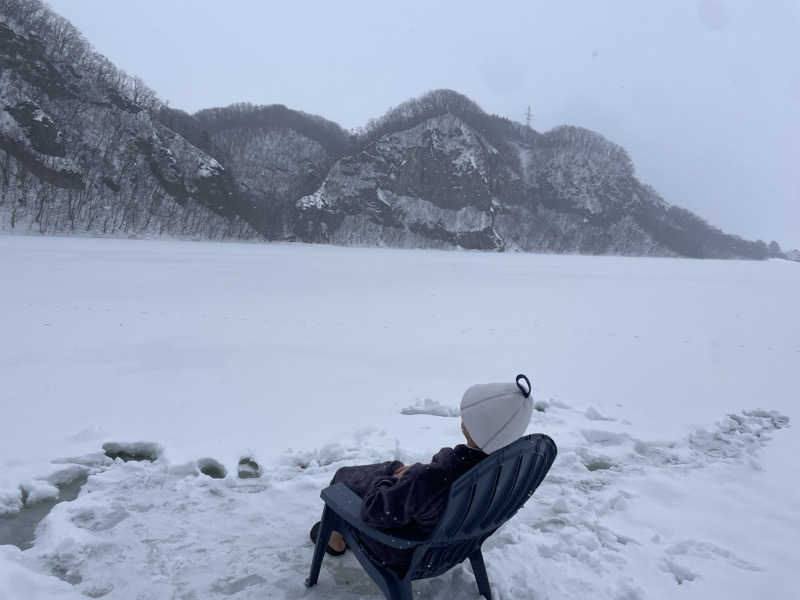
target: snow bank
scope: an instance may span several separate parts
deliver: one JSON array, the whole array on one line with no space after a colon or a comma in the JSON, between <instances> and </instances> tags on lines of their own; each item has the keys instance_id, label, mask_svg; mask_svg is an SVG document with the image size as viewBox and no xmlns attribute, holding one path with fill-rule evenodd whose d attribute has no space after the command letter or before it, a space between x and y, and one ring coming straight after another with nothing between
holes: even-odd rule
<instances>
[{"instance_id":1,"label":"snow bank","mask_svg":"<svg viewBox=\"0 0 800 600\"><path fill-rule=\"evenodd\" d=\"M655 442L638 439L629 425L623 433L579 429L590 420L582 410L555 408L547 415L538 414L529 431L545 430L560 441L559 457L548 478L525 508L486 542L485 551L494 590L500 598L523 596L549 598L576 597L590 589L594 598L662 598L687 584L711 583L711 590L720 584L719 578L733 578L752 591L773 568L759 552L708 535L706 507L722 502L733 474L751 484L760 477L761 453L773 434L789 425L788 419L776 412L750 411L729 415L713 426L695 429L680 439ZM113 461L90 477L78 499L57 505L39 527L36 545L25 555L27 567L38 573L50 573L75 586L84 596L113 598L172 597L177 591L187 597L212 598L219 594L245 598L306 596L303 583L312 549L306 532L321 510L318 494L340 466L400 458L409 461L427 459L417 442L431 433L443 443L456 443L452 422L423 414L415 420L392 418L392 431L366 430L312 452L314 458L296 462L275 460L258 476L198 476L197 470L173 469L166 456L156 461ZM340 559L326 558L320 585L326 597L381 597L350 554ZM443 577L415 585L424 598L473 598L475 585L465 564ZM727 518L739 520L750 508L749 499L727 500ZM721 445L736 450L724 453L716 451ZM32 572L22 571L32 581L40 582ZM3 560L20 562L11 552Z\"/></svg>"}]
</instances>

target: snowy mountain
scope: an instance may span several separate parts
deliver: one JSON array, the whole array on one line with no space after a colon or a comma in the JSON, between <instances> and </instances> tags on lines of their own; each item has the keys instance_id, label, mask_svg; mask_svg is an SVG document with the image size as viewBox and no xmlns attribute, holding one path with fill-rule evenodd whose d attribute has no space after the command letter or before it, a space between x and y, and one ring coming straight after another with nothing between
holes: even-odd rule
<instances>
[{"instance_id":1,"label":"snowy mountain","mask_svg":"<svg viewBox=\"0 0 800 600\"><path fill-rule=\"evenodd\" d=\"M319 189L300 200L297 234L302 240L375 245L460 247L486 249L607 254L766 258L767 246L722 233L688 211L671 205L635 177L631 160L623 149L591 131L574 127L560 127L543 134L486 113L465 97L448 90L438 90L391 111L361 137L359 150L338 160Z\"/></svg>"},{"instance_id":2,"label":"snowy mountain","mask_svg":"<svg viewBox=\"0 0 800 600\"><path fill-rule=\"evenodd\" d=\"M442 89L401 105L354 134L332 122L281 106L234 105L190 114L165 106L139 79L127 76L94 51L76 29L37 0L1 0L0 5L0 230L189 236L193 237L290 239L322 243L606 254L765 258L771 254L766 245L725 234L688 211L672 205L636 178L631 160L625 150L591 131L565 126L543 133L485 112L467 97Z\"/></svg>"},{"instance_id":3,"label":"snowy mountain","mask_svg":"<svg viewBox=\"0 0 800 600\"><path fill-rule=\"evenodd\" d=\"M153 116L159 100L140 80L127 76L93 50L73 26L38 3L6 0L0 6L0 230L19 230L49 233L78 231L105 234L171 235L210 238L252 238L256 232L240 218L231 176L218 161L157 121Z\"/></svg>"},{"instance_id":4,"label":"snowy mountain","mask_svg":"<svg viewBox=\"0 0 800 600\"><path fill-rule=\"evenodd\" d=\"M350 136L337 124L315 116L289 109L281 105L257 106L242 103L227 107L203 110L195 115L164 107L159 110L158 121L178 132L201 148L211 153L226 166L236 182L242 215L267 237L274 240L293 236L293 206L297 199L317 189L335 160L346 152L350 145Z\"/></svg>"}]
</instances>

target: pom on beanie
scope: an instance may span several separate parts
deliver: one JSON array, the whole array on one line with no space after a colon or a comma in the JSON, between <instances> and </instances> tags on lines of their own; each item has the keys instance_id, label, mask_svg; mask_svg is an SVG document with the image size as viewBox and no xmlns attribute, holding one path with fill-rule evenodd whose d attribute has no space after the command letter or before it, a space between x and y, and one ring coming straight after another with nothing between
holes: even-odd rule
<instances>
[{"instance_id":1,"label":"pom on beanie","mask_svg":"<svg viewBox=\"0 0 800 600\"><path fill-rule=\"evenodd\" d=\"M474 385L465 391L461 404L461 414L463 422L471 438L479 448L488 454L513 442L523 435L530 421L533 409L532 387L528 378L523 374L516 376L516 383L491 383Z\"/></svg>"}]
</instances>

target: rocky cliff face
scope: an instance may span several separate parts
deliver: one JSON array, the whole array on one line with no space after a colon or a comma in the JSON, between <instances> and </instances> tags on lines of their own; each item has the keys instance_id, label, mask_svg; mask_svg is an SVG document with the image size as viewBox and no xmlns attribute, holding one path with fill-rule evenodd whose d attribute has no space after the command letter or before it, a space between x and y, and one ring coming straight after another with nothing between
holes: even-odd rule
<instances>
[{"instance_id":1,"label":"rocky cliff face","mask_svg":"<svg viewBox=\"0 0 800 600\"><path fill-rule=\"evenodd\" d=\"M685 210L670 205L635 177L631 160L623 149L588 130L564 126L542 134L482 113L467 98L442 89L399 109L405 116L388 115L383 118L397 129L375 136L365 135L360 149L341 158L334 165L317 191L297 200L296 233L302 240L345 244L440 247L602 254L764 258L766 246L726 235Z\"/></svg>"},{"instance_id":2,"label":"rocky cliff face","mask_svg":"<svg viewBox=\"0 0 800 600\"><path fill-rule=\"evenodd\" d=\"M281 106L236 105L190 114L164 106L143 83L118 71L104 58L94 53L77 31L37 0L0 0L0 230L192 236L207 238L264 238L343 244L644 255L766 258L767 245L724 234L689 212L665 202L652 188L638 181L626 151L595 133L575 127L560 127L543 134L503 118L484 113L474 102L452 91L439 90L403 104L356 133L347 133L335 123Z\"/></svg>"},{"instance_id":3,"label":"rocky cliff face","mask_svg":"<svg viewBox=\"0 0 800 600\"><path fill-rule=\"evenodd\" d=\"M521 193L519 177L504 165L496 149L457 117L447 114L427 120L405 131L385 135L356 152L342 158L334 165L317 191L297 201L297 235L309 241L414 247L424 246L502 249L503 242L494 229L494 212L500 200Z\"/></svg>"}]
</instances>

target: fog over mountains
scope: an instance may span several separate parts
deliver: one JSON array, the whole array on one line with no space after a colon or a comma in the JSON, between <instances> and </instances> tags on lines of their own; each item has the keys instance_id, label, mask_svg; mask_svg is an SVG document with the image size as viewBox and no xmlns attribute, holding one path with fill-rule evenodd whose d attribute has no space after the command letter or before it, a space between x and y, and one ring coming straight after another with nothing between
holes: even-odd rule
<instances>
[{"instance_id":1,"label":"fog over mountains","mask_svg":"<svg viewBox=\"0 0 800 600\"><path fill-rule=\"evenodd\" d=\"M507 119L485 113L475 102L451 90L438 90L404 103L353 133L330 121L281 106L234 105L190 114L165 105L140 79L125 74L97 53L72 25L36 0L0 0L0 231L182 237L209 239L259 239L361 245L758 259L783 255L779 246L728 235L688 211L670 203L637 178L627 151L589 130L565 126L542 133Z\"/></svg>"}]
</instances>

